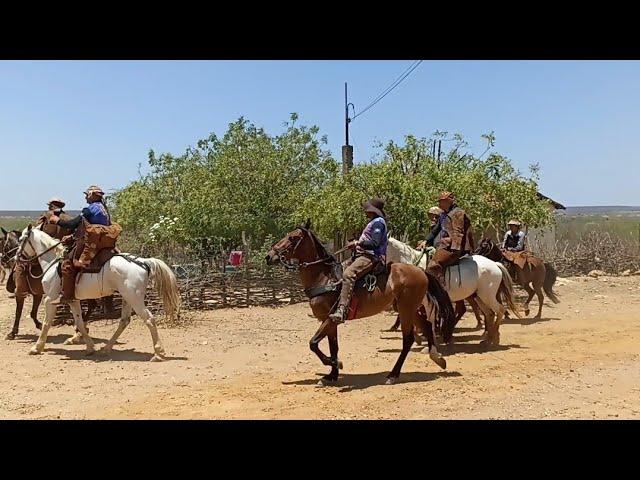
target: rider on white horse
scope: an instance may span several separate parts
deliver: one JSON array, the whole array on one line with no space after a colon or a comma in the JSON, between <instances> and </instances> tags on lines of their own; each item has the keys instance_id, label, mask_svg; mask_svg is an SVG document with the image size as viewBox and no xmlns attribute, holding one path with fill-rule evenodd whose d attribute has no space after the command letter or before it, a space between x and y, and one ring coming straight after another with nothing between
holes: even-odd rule
<instances>
[{"instance_id":1,"label":"rider on white horse","mask_svg":"<svg viewBox=\"0 0 640 480\"><path fill-rule=\"evenodd\" d=\"M112 223L108 212L104 204L104 192L99 186L91 186L84 192L88 206L83 209L81 215L69 220L62 220L56 215L50 216L50 222L75 233L79 233L74 258L70 258L69 251L62 265L62 296L59 302L69 304L75 300L75 281L77 272L89 265L100 249L105 248L114 248L116 240L120 232L120 227ZM90 225L100 225L107 228L99 229L95 232L88 232L89 234L94 233L97 238L95 242L82 242L85 231L91 229ZM72 242L69 235L63 239L63 244L68 245ZM107 245L102 242L102 238L110 240ZM85 221L88 225L81 229Z\"/></svg>"}]
</instances>

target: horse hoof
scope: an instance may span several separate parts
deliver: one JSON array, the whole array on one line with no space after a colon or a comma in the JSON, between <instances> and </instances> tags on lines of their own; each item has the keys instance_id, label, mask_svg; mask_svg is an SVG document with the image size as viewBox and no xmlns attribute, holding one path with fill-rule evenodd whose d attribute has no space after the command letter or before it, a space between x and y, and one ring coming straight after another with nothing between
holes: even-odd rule
<instances>
[{"instance_id":1,"label":"horse hoof","mask_svg":"<svg viewBox=\"0 0 640 480\"><path fill-rule=\"evenodd\" d=\"M5 338L5 340L14 340L16 336L16 333L14 332L10 332Z\"/></svg>"},{"instance_id":2,"label":"horse hoof","mask_svg":"<svg viewBox=\"0 0 640 480\"><path fill-rule=\"evenodd\" d=\"M338 361L337 366L339 370L342 370L343 368L343 363L342 361Z\"/></svg>"},{"instance_id":3,"label":"horse hoof","mask_svg":"<svg viewBox=\"0 0 640 480\"><path fill-rule=\"evenodd\" d=\"M397 379L396 377L388 377L385 383L387 385L394 385L396 383Z\"/></svg>"},{"instance_id":4,"label":"horse hoof","mask_svg":"<svg viewBox=\"0 0 640 480\"><path fill-rule=\"evenodd\" d=\"M34 325L37 330L42 330L42 323L40 322L35 322Z\"/></svg>"},{"instance_id":5,"label":"horse hoof","mask_svg":"<svg viewBox=\"0 0 640 480\"><path fill-rule=\"evenodd\" d=\"M149 360L152 362L161 362L165 360L163 357L157 354L154 354L152 358Z\"/></svg>"},{"instance_id":6,"label":"horse hoof","mask_svg":"<svg viewBox=\"0 0 640 480\"><path fill-rule=\"evenodd\" d=\"M38 350L34 348L33 348L29 350L28 354L31 355L38 355L42 353Z\"/></svg>"},{"instance_id":7,"label":"horse hoof","mask_svg":"<svg viewBox=\"0 0 640 480\"><path fill-rule=\"evenodd\" d=\"M85 351L85 356L92 356L97 353L96 350L89 350Z\"/></svg>"},{"instance_id":8,"label":"horse hoof","mask_svg":"<svg viewBox=\"0 0 640 480\"><path fill-rule=\"evenodd\" d=\"M525 309L524 312L525 316L528 316L530 314L530 310L529 309Z\"/></svg>"},{"instance_id":9,"label":"horse hoof","mask_svg":"<svg viewBox=\"0 0 640 480\"><path fill-rule=\"evenodd\" d=\"M415 343L419 346L421 346L423 342L421 338L418 336L416 336L414 340L415 340Z\"/></svg>"},{"instance_id":10,"label":"horse hoof","mask_svg":"<svg viewBox=\"0 0 640 480\"><path fill-rule=\"evenodd\" d=\"M441 369L446 370L447 366L446 360L442 357L438 357L436 358L432 358L432 359Z\"/></svg>"}]
</instances>

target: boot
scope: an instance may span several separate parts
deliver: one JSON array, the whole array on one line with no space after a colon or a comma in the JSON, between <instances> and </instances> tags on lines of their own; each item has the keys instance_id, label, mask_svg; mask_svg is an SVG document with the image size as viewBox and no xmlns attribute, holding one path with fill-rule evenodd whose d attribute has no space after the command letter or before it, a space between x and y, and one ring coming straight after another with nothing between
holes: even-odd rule
<instances>
[{"instance_id":1,"label":"boot","mask_svg":"<svg viewBox=\"0 0 640 480\"><path fill-rule=\"evenodd\" d=\"M62 295L60 299L60 303L64 304L68 304L72 303L75 299L75 285L76 271L73 267L73 263L69 260L65 260L62 267Z\"/></svg>"},{"instance_id":2,"label":"boot","mask_svg":"<svg viewBox=\"0 0 640 480\"><path fill-rule=\"evenodd\" d=\"M353 284L349 281L345 279L342 286L339 304L335 312L329 315L329 319L338 324L345 322L347 315L351 299L351 294L353 290Z\"/></svg>"}]
</instances>

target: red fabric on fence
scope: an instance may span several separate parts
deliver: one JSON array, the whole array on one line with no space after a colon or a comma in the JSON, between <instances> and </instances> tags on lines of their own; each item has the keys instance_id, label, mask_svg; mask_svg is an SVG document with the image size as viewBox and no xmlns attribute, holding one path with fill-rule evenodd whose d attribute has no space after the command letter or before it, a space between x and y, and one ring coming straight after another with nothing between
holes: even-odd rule
<instances>
[{"instance_id":1,"label":"red fabric on fence","mask_svg":"<svg viewBox=\"0 0 640 480\"><path fill-rule=\"evenodd\" d=\"M230 253L229 260L229 264L235 267L239 266L242 262L243 256L243 252L241 251L233 251Z\"/></svg>"}]
</instances>

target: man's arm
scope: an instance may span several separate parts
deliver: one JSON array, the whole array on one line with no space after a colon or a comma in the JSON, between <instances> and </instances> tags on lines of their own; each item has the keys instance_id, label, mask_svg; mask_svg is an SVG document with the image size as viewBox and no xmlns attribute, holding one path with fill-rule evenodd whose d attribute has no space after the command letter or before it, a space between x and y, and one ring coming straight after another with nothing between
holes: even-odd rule
<instances>
[{"instance_id":1,"label":"man's arm","mask_svg":"<svg viewBox=\"0 0 640 480\"><path fill-rule=\"evenodd\" d=\"M441 226L439 221L431 230L428 236L427 237L426 242L427 246L433 246L435 239L440 232L441 230Z\"/></svg>"},{"instance_id":2,"label":"man's arm","mask_svg":"<svg viewBox=\"0 0 640 480\"><path fill-rule=\"evenodd\" d=\"M524 232L520 232L517 245L514 250L517 251L522 251L524 250L524 246L525 236Z\"/></svg>"},{"instance_id":3,"label":"man's arm","mask_svg":"<svg viewBox=\"0 0 640 480\"><path fill-rule=\"evenodd\" d=\"M74 231L78 228L81 223L83 218L87 218L90 216L90 212L88 208L84 208L81 214L74 218L69 220L64 220L58 219L57 225L63 228Z\"/></svg>"},{"instance_id":4,"label":"man's arm","mask_svg":"<svg viewBox=\"0 0 640 480\"><path fill-rule=\"evenodd\" d=\"M502 250L506 249L506 244L509 234L509 232L505 233L501 248Z\"/></svg>"},{"instance_id":5,"label":"man's arm","mask_svg":"<svg viewBox=\"0 0 640 480\"><path fill-rule=\"evenodd\" d=\"M366 250L374 249L378 247L381 243L384 235L386 234L385 229L382 225L375 225L372 233L370 238L358 243L358 246Z\"/></svg>"}]
</instances>

